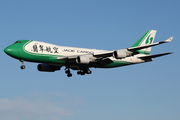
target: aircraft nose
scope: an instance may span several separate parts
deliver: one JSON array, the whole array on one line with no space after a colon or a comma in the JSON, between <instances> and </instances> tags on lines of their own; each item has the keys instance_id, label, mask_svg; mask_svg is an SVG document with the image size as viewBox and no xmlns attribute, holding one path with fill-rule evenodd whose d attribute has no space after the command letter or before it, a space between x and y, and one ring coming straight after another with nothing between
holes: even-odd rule
<instances>
[{"instance_id":1,"label":"aircraft nose","mask_svg":"<svg viewBox=\"0 0 180 120\"><path fill-rule=\"evenodd\" d=\"M11 49L10 47L6 47L4 50L5 53L8 54L10 53Z\"/></svg>"},{"instance_id":2,"label":"aircraft nose","mask_svg":"<svg viewBox=\"0 0 180 120\"><path fill-rule=\"evenodd\" d=\"M4 51L5 53L11 56L11 55L16 54L17 54L17 50L12 47L13 46L9 46L5 48Z\"/></svg>"}]
</instances>

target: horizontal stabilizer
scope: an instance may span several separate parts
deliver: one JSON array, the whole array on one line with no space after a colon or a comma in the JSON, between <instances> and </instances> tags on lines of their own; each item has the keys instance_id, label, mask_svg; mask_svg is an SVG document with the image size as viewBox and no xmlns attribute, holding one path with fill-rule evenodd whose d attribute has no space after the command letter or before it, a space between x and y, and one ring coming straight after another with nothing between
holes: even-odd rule
<instances>
[{"instance_id":1,"label":"horizontal stabilizer","mask_svg":"<svg viewBox=\"0 0 180 120\"><path fill-rule=\"evenodd\" d=\"M172 52L168 52L170 53L165 53L161 54L151 55L139 57L137 58L144 59L149 59L163 56L166 55L174 53Z\"/></svg>"}]
</instances>

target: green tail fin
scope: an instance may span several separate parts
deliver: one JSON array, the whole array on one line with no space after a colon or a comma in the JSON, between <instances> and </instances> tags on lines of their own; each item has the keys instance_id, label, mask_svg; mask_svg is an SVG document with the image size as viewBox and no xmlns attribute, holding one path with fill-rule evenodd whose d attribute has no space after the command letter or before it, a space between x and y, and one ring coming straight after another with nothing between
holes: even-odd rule
<instances>
[{"instance_id":1,"label":"green tail fin","mask_svg":"<svg viewBox=\"0 0 180 120\"><path fill-rule=\"evenodd\" d=\"M143 46L141 45L152 44L154 41L154 39L157 31L155 30L148 30L134 45L131 47ZM136 51L139 52L141 54L150 54L150 52L152 47L148 47L150 48L146 48L139 50Z\"/></svg>"}]
</instances>

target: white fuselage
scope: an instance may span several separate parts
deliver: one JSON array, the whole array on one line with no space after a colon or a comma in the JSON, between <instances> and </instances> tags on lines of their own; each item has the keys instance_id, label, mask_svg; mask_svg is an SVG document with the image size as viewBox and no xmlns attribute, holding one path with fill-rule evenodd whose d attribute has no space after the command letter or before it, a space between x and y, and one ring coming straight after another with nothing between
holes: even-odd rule
<instances>
[{"instance_id":1,"label":"white fuselage","mask_svg":"<svg viewBox=\"0 0 180 120\"><path fill-rule=\"evenodd\" d=\"M82 48L72 47L60 46L47 43L37 41L33 41L29 43L28 42L26 46L25 47L25 51L27 51L29 53L33 54L37 54L41 56L45 56L49 55L54 56L73 56L89 54L94 54L92 55L107 53L112 51L103 50L91 49ZM137 57L144 56L146 55L140 54L132 56L131 56L132 57L127 57L123 59L117 59L113 57L109 57L111 60L116 61L125 61L135 63L141 63L145 61Z\"/></svg>"}]
</instances>

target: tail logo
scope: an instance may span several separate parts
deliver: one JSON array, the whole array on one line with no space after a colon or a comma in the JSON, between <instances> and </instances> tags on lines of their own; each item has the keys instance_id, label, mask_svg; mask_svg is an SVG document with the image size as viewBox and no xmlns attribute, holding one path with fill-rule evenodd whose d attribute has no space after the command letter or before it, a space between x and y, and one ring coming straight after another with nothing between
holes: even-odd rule
<instances>
[{"instance_id":1,"label":"tail logo","mask_svg":"<svg viewBox=\"0 0 180 120\"><path fill-rule=\"evenodd\" d=\"M147 38L145 43L147 44L151 44L153 40L153 37L149 37L152 35L149 35L148 38Z\"/></svg>"}]
</instances>

